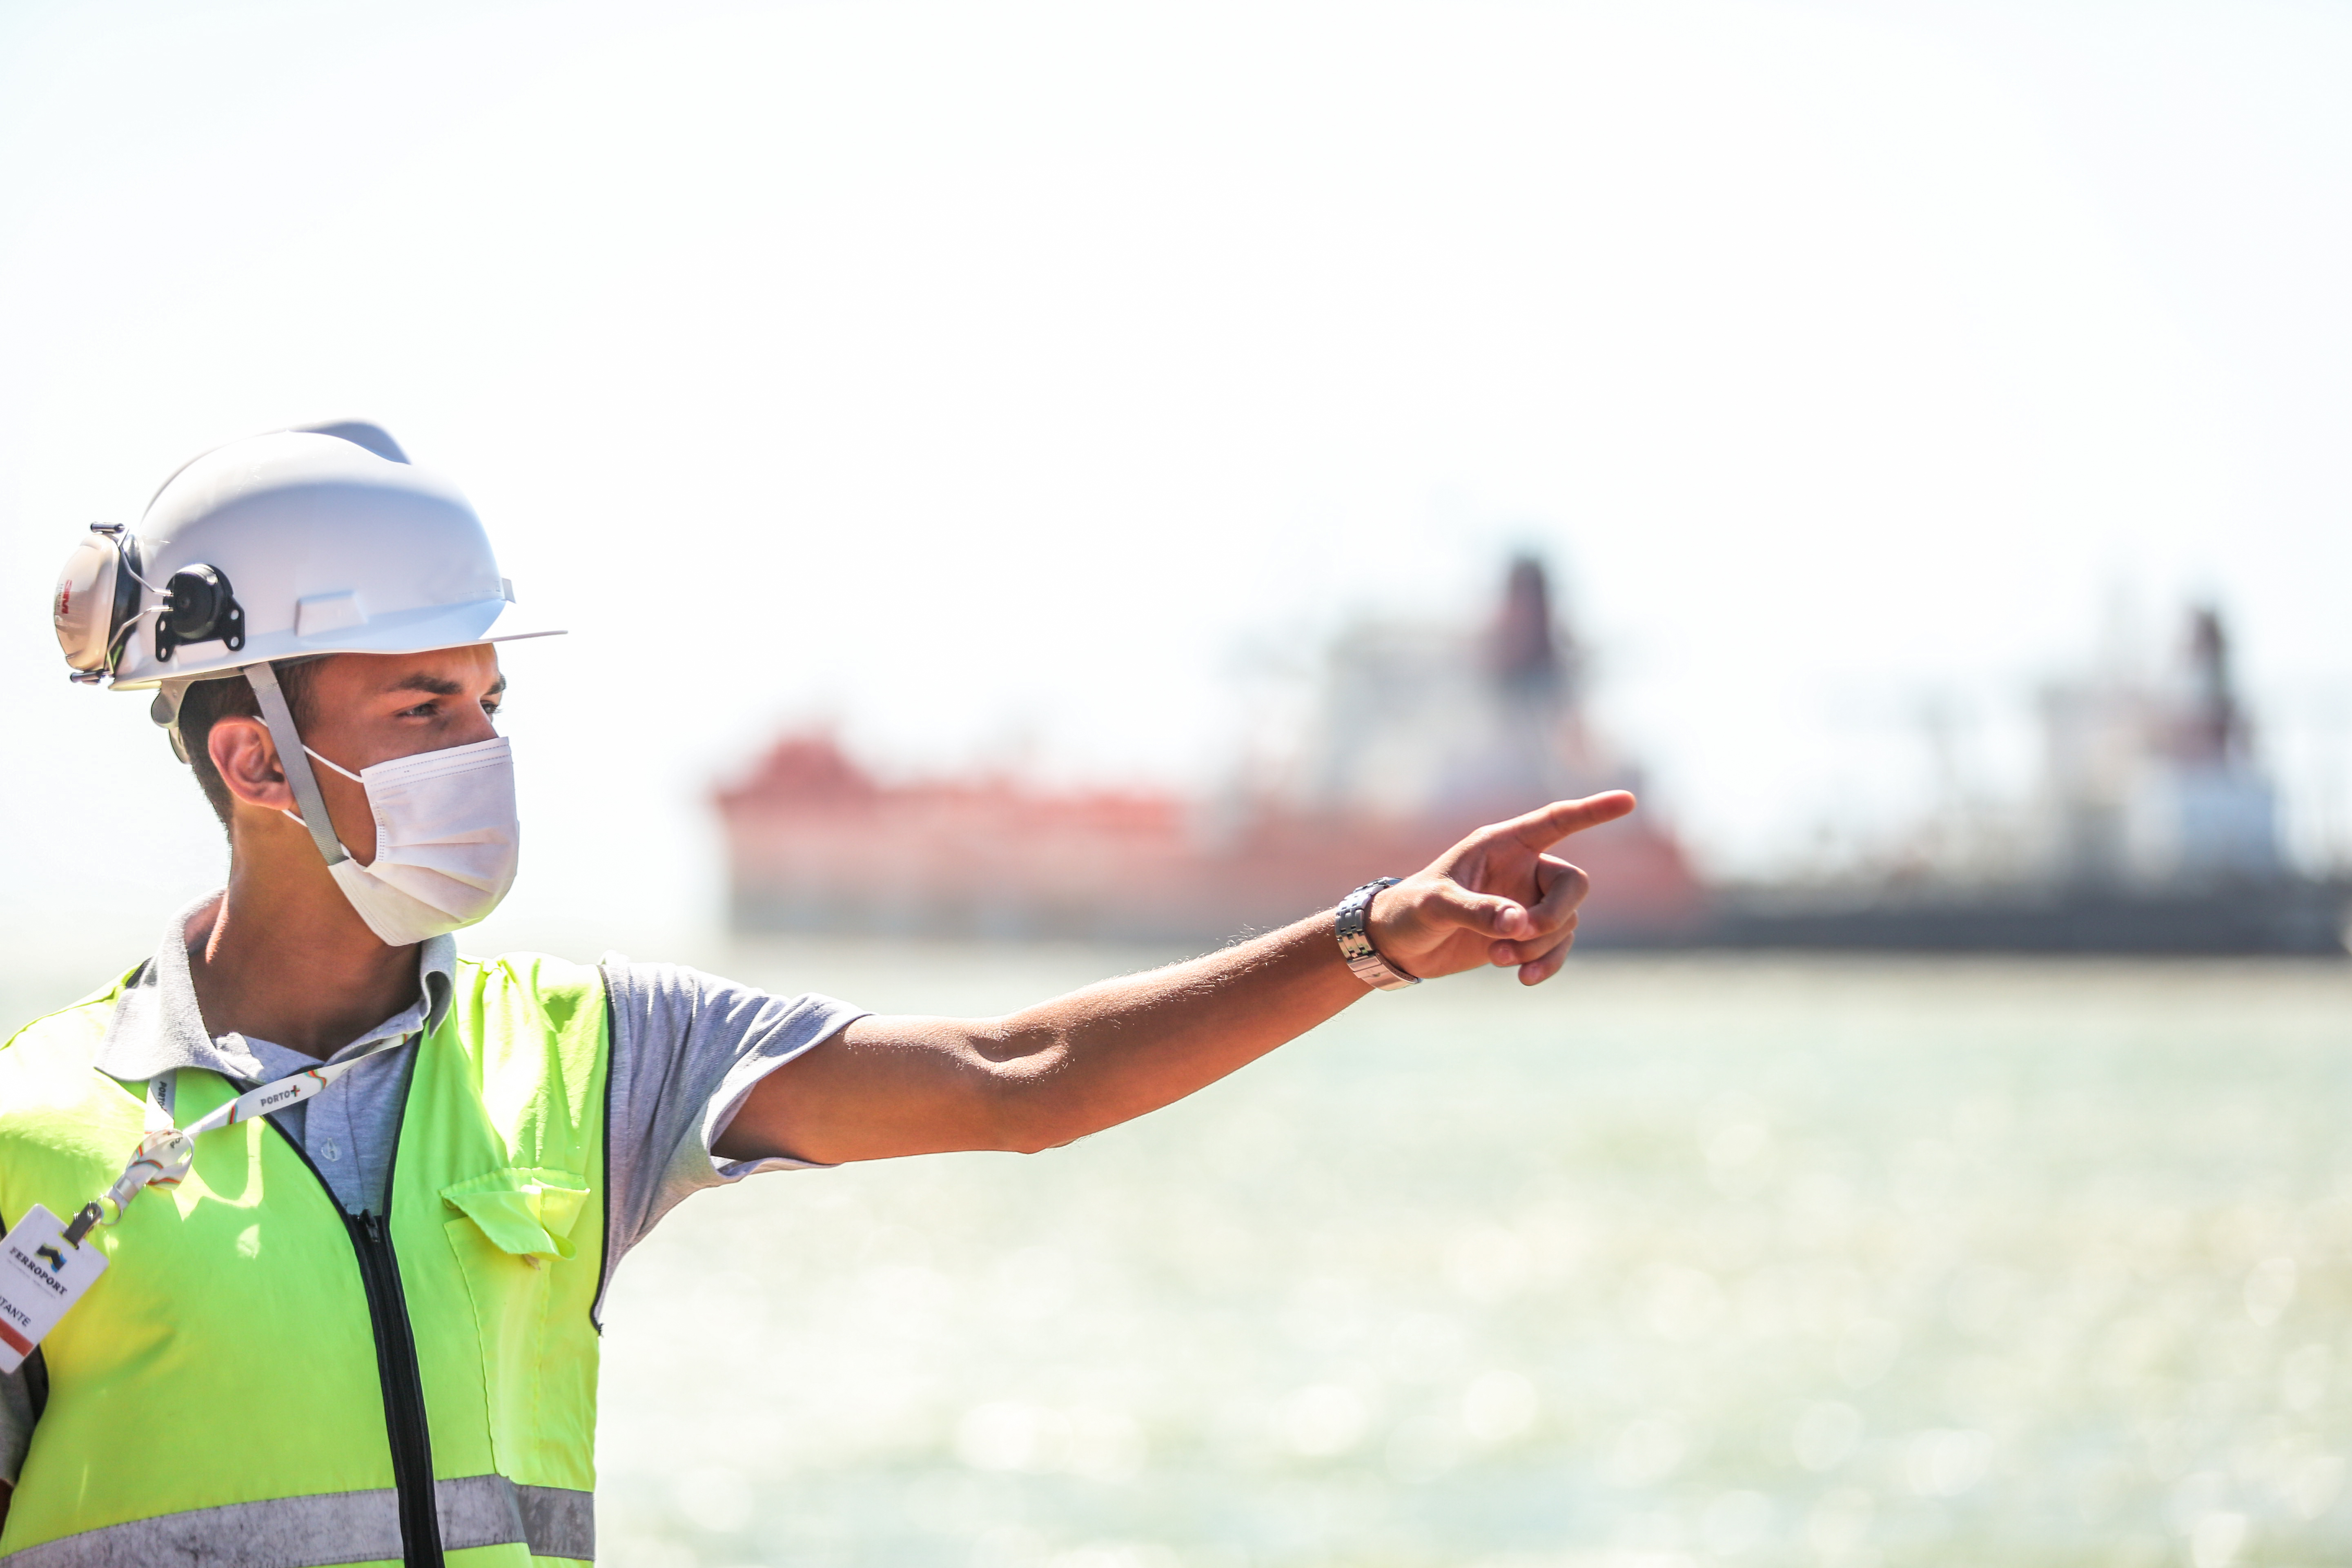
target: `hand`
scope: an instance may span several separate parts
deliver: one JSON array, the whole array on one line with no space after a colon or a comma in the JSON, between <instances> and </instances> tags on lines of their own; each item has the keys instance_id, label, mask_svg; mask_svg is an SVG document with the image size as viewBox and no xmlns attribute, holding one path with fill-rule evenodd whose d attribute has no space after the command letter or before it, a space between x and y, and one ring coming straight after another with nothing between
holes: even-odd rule
<instances>
[{"instance_id":1,"label":"hand","mask_svg":"<svg viewBox=\"0 0 2352 1568\"><path fill-rule=\"evenodd\" d=\"M1635 808L1635 798L1620 790L1576 801L1560 802L1472 833L1424 870L1378 894L1369 912L1368 930L1381 956L1417 978L1429 979L1488 964L1517 967L1522 984L1538 984L1559 970L1572 943L1579 907L1591 885L1581 868L1545 852L1568 835L1622 817Z\"/></svg>"}]
</instances>

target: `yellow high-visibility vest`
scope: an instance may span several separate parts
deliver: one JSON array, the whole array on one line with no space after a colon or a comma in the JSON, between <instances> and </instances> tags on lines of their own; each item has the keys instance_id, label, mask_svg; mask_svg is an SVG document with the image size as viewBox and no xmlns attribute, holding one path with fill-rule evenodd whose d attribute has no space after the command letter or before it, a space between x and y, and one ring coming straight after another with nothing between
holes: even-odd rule
<instances>
[{"instance_id":1,"label":"yellow high-visibility vest","mask_svg":"<svg viewBox=\"0 0 2352 1568\"><path fill-rule=\"evenodd\" d=\"M0 1568L112 1568L121 1564L257 1568L363 1563L511 1568L591 1561L598 1331L592 1318L604 1256L604 1109L609 1025L599 971L529 954L457 963L449 1010L416 1050L383 1216L348 1216L300 1151L264 1116L203 1135L179 1186L152 1189L93 1237L110 1267L42 1343L49 1388L0 1539ZM143 1132L143 1084L121 1084L92 1066L129 978L27 1026L0 1050L0 1214L12 1223L37 1202L65 1216L111 1184ZM181 1069L176 1120L184 1126L237 1092L216 1073Z\"/></svg>"}]
</instances>

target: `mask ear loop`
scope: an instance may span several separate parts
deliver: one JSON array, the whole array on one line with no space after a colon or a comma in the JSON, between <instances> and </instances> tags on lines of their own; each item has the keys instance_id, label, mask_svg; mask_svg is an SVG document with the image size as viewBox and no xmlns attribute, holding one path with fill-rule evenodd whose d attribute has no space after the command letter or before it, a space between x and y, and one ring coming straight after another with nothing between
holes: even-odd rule
<instances>
[{"instance_id":1,"label":"mask ear loop","mask_svg":"<svg viewBox=\"0 0 2352 1568\"><path fill-rule=\"evenodd\" d=\"M265 662L245 667L243 673L255 693L264 719L276 745L287 781L294 795L300 814L296 819L306 827L330 868L351 858L333 832L331 821L290 710L271 665Z\"/></svg>"},{"instance_id":2,"label":"mask ear loop","mask_svg":"<svg viewBox=\"0 0 2352 1568\"><path fill-rule=\"evenodd\" d=\"M310 758L321 763L335 773L364 786L365 781L361 773L347 769L317 752L305 743L301 749Z\"/></svg>"}]
</instances>

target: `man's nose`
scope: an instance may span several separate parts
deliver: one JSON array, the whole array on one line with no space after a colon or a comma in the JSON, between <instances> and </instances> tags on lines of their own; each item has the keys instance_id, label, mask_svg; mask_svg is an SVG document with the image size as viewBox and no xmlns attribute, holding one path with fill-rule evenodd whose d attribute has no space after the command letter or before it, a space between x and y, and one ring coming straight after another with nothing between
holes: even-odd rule
<instances>
[{"instance_id":1,"label":"man's nose","mask_svg":"<svg viewBox=\"0 0 2352 1568\"><path fill-rule=\"evenodd\" d=\"M494 721L489 713L478 703L471 705L469 717L460 722L458 729L463 739L455 743L467 744L495 738L497 731Z\"/></svg>"}]
</instances>

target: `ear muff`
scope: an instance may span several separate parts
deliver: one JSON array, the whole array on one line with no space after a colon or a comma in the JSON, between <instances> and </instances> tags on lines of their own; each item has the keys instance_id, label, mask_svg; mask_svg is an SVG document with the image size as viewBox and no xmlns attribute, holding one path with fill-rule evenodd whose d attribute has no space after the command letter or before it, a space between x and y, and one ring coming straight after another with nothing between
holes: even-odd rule
<instances>
[{"instance_id":1,"label":"ear muff","mask_svg":"<svg viewBox=\"0 0 2352 1568\"><path fill-rule=\"evenodd\" d=\"M139 542L119 524L92 523L89 535L76 546L60 574L53 597L53 624L75 681L97 683L116 668L131 625L140 613L142 582Z\"/></svg>"}]
</instances>

